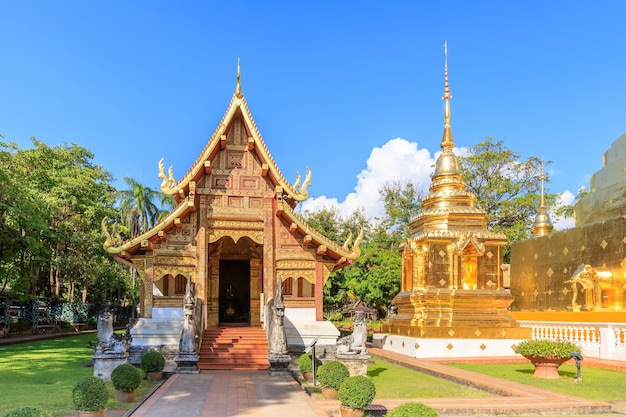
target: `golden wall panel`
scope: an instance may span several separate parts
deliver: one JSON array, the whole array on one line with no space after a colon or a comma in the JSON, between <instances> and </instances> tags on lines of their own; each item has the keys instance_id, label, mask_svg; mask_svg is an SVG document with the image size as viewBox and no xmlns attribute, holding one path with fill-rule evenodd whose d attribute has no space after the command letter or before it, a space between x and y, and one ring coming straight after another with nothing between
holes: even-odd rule
<instances>
[{"instance_id":1,"label":"golden wall panel","mask_svg":"<svg viewBox=\"0 0 626 417\"><path fill-rule=\"evenodd\" d=\"M512 311L573 311L572 302L573 291L571 283L567 283L580 264L587 264L595 268L605 268L610 270L615 281L610 291L602 291L602 307L606 309L615 308L616 304L625 305L624 291L626 282L624 275L626 265L624 248L626 232L626 220L621 218L603 222L553 233L553 234L516 243L511 246L511 293L516 297L512 307ZM577 304L582 304L583 294L580 285L578 289Z\"/></svg>"}]
</instances>

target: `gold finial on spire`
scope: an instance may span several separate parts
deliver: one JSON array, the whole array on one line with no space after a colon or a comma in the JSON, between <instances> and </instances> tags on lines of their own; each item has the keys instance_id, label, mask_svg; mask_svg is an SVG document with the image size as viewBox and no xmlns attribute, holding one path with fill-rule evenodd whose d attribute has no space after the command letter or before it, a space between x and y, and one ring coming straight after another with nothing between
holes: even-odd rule
<instances>
[{"instance_id":1,"label":"gold finial on spire","mask_svg":"<svg viewBox=\"0 0 626 417\"><path fill-rule=\"evenodd\" d=\"M442 149L447 150L452 150L454 146L454 141L452 137L451 128L451 118L450 105L449 101L452 97L449 86L448 73L448 62L447 39L444 43L444 94L442 98L445 102L444 121L444 134L443 139L441 145Z\"/></svg>"},{"instance_id":2,"label":"gold finial on spire","mask_svg":"<svg viewBox=\"0 0 626 417\"><path fill-rule=\"evenodd\" d=\"M545 205L544 184L546 179L545 170L545 165L544 160L542 155L542 160L541 173L540 177L541 183L540 200L537 214L533 225L531 228L533 235L537 237L546 235L552 232L554 227L551 222L548 211Z\"/></svg>"},{"instance_id":3,"label":"gold finial on spire","mask_svg":"<svg viewBox=\"0 0 626 417\"><path fill-rule=\"evenodd\" d=\"M240 59L238 56L237 80L237 83L235 95L237 96L235 97L241 98L243 95L241 91L241 85L240 80L241 76L240 65Z\"/></svg>"}]
</instances>

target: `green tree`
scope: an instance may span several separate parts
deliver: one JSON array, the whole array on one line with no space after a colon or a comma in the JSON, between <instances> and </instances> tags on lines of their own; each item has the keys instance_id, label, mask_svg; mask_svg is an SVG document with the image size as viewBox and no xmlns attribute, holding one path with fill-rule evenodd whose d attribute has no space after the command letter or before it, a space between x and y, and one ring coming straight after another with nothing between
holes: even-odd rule
<instances>
[{"instance_id":1,"label":"green tree","mask_svg":"<svg viewBox=\"0 0 626 417\"><path fill-rule=\"evenodd\" d=\"M485 140L470 148L467 154L459 158L461 167L468 190L475 194L477 201L477 205L486 211L488 215L488 226L491 231L504 233L508 238L509 244L515 242L529 238L531 227L537 212L541 184L542 160L536 157L530 157L525 161L520 160L520 155L506 147L503 141L494 141L490 136ZM505 262L508 261L510 248L508 244L505 248ZM546 195L546 199L549 203L554 201L555 195Z\"/></svg>"},{"instance_id":2,"label":"green tree","mask_svg":"<svg viewBox=\"0 0 626 417\"><path fill-rule=\"evenodd\" d=\"M118 217L113 205L116 193L111 184L112 176L100 166L92 163L93 153L75 144L51 147L33 138L33 147L29 149L20 149L15 145L2 144L0 155L2 162L0 204L0 224L11 227L11 234L0 236L0 273L5 273L4 282L12 287L14 291L39 296L71 300L80 293L83 300L87 299L89 289L101 283L113 260L106 255L102 247L102 238L99 234L100 222L103 217ZM8 251L7 236L17 237ZM11 202L9 210L5 200Z\"/></svg>"},{"instance_id":3,"label":"green tree","mask_svg":"<svg viewBox=\"0 0 626 417\"><path fill-rule=\"evenodd\" d=\"M130 177L125 177L123 181L130 189L118 191L118 195L120 207L120 215L123 223L129 230L132 236L136 235L147 230L159 220L160 211L155 201L160 198L160 193L142 184Z\"/></svg>"}]
</instances>

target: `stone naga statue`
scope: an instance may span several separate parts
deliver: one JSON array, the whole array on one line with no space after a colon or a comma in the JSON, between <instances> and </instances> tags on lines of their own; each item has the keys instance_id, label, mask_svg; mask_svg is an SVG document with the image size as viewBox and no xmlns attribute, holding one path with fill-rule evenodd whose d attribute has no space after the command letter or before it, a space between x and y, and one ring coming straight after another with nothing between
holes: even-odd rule
<instances>
[{"instance_id":1,"label":"stone naga statue","mask_svg":"<svg viewBox=\"0 0 626 417\"><path fill-rule=\"evenodd\" d=\"M99 315L97 326L97 336L98 342L95 348L95 354L125 354L131 342L131 337L128 328L125 335L115 334L113 328L113 314L106 306Z\"/></svg>"},{"instance_id":2,"label":"stone naga statue","mask_svg":"<svg viewBox=\"0 0 626 417\"><path fill-rule=\"evenodd\" d=\"M361 313L355 313L353 317L353 322L354 326L352 334L338 339L336 349L337 354L358 354L365 355L368 353L366 345L367 339L367 329L365 315Z\"/></svg>"},{"instance_id":3,"label":"stone naga statue","mask_svg":"<svg viewBox=\"0 0 626 417\"><path fill-rule=\"evenodd\" d=\"M184 321L179 344L179 352L182 354L193 354L197 352L196 332L193 313L195 303L195 299L193 295L191 280L187 279L186 291L183 303Z\"/></svg>"},{"instance_id":4,"label":"stone naga statue","mask_svg":"<svg viewBox=\"0 0 626 417\"><path fill-rule=\"evenodd\" d=\"M288 351L284 326L285 304L282 289L282 282L279 280L271 311L272 316L271 318L272 322L269 340L269 354L276 354L280 355L287 354Z\"/></svg>"}]
</instances>

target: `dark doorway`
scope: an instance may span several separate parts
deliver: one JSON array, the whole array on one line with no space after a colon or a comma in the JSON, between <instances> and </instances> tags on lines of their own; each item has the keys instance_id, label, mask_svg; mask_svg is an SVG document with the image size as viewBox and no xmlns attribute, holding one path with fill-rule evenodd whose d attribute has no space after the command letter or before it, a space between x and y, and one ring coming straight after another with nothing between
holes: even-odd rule
<instances>
[{"instance_id":1,"label":"dark doorway","mask_svg":"<svg viewBox=\"0 0 626 417\"><path fill-rule=\"evenodd\" d=\"M220 323L249 325L250 319L250 262L237 260L220 260L219 267L219 319Z\"/></svg>"}]
</instances>

